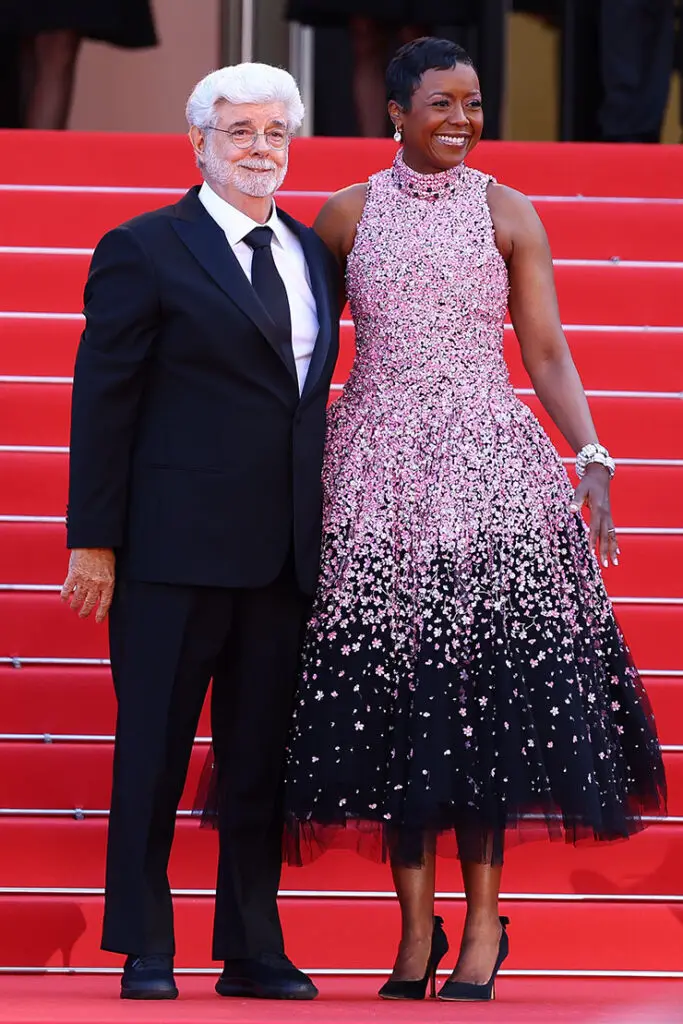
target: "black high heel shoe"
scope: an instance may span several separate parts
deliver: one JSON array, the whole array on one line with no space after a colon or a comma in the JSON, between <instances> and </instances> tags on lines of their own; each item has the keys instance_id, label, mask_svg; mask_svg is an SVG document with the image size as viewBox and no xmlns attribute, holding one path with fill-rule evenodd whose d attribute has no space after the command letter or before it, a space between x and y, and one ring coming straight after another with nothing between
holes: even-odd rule
<instances>
[{"instance_id":1,"label":"black high heel shoe","mask_svg":"<svg viewBox=\"0 0 683 1024\"><path fill-rule=\"evenodd\" d=\"M486 1001L495 999L495 985L496 977L502 964L508 955L509 951L509 941L506 929L510 919L506 917L499 917L502 930L497 959L491 976L488 982L484 984L476 984L447 980L439 992L438 998L447 1001Z\"/></svg>"},{"instance_id":2,"label":"black high heel shoe","mask_svg":"<svg viewBox=\"0 0 683 1024\"><path fill-rule=\"evenodd\" d=\"M430 986L430 998L436 998L436 973L440 962L448 951L449 946L446 934L443 928L443 918L435 916L430 954L425 975L421 980L388 980L380 989L378 994L382 998L392 1000L421 1000L425 998L428 983Z\"/></svg>"}]
</instances>

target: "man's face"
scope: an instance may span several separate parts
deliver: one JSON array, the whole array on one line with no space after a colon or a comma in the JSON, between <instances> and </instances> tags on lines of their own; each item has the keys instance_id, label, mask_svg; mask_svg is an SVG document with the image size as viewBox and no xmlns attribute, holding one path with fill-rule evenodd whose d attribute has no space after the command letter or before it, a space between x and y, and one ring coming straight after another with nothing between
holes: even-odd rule
<instances>
[{"instance_id":1,"label":"man's face","mask_svg":"<svg viewBox=\"0 0 683 1024\"><path fill-rule=\"evenodd\" d=\"M265 104L233 104L223 101L216 105L216 118L213 127L191 129L191 138L207 181L255 197L266 197L274 194L282 183L287 172L289 139L285 104L277 102Z\"/></svg>"}]
</instances>

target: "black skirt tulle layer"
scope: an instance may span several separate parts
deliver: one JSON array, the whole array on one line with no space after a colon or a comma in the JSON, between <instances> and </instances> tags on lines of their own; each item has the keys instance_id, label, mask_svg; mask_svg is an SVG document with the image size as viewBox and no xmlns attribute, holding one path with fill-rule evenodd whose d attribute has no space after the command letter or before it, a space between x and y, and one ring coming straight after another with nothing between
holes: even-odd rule
<instances>
[{"instance_id":1,"label":"black skirt tulle layer","mask_svg":"<svg viewBox=\"0 0 683 1024\"><path fill-rule=\"evenodd\" d=\"M494 671L498 699L493 709L477 700L478 720L458 714L455 728L452 710L446 707L429 715L429 728L398 739L379 700L366 707L362 744L350 713L345 727L343 710L333 718L297 710L288 755L284 819L283 860L294 865L307 865L331 847L349 849L371 859L418 866L428 851L479 863L502 863L504 847L542 838L574 844L622 840L646 827L648 817L666 815L666 782L652 711L617 624L611 617L611 633L580 655L582 684L564 659L524 665L524 693L508 647L505 658L490 645L487 664L480 661L479 675L489 680ZM196 811L209 827L216 823L220 781L209 753L196 801ZM443 671L424 650L416 691L446 694ZM477 673L451 667L451 674L475 694L478 689ZM337 691L317 670L316 690ZM352 663L345 659L348 674L353 676ZM473 724L460 727L465 718Z\"/></svg>"},{"instance_id":2,"label":"black skirt tulle layer","mask_svg":"<svg viewBox=\"0 0 683 1024\"><path fill-rule=\"evenodd\" d=\"M411 751L387 749L386 736L378 735L371 743L344 756L342 743L329 744L329 737L298 738L292 750L298 765L289 764L283 858L290 864L305 865L333 846L351 849L367 857L418 866L430 850L474 862L502 863L504 846L546 837L572 844L621 840L645 828L648 817L666 815L665 775L649 702L614 623L612 657L606 662L603 655L584 660L583 675L596 683L581 695L562 662L524 669L529 695L548 690L549 675L553 678L552 703L529 720L529 704L519 700L520 684L501 661L496 668L499 693L513 695L472 725L471 737L461 728L454 729L447 713L431 715L429 732L410 736ZM314 774L299 771L310 758L316 758ZM422 666L419 687L425 686L432 667ZM320 751L336 752L327 768ZM587 696L587 711L576 707ZM380 797L376 781L382 775Z\"/></svg>"}]
</instances>

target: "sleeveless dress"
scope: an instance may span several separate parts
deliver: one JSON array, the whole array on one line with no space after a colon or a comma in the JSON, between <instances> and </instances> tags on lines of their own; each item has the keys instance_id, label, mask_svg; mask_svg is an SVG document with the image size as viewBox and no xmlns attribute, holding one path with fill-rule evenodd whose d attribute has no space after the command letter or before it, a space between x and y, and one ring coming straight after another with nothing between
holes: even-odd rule
<instances>
[{"instance_id":1,"label":"sleeveless dress","mask_svg":"<svg viewBox=\"0 0 683 1024\"><path fill-rule=\"evenodd\" d=\"M501 862L505 836L612 840L642 829L642 813L665 814L665 777L652 711L609 602L582 517L569 511L573 489L559 456L534 415L514 394L503 355L503 328L508 296L508 270L497 248L487 200L489 177L464 165L433 176L410 171L399 152L393 167L373 176L347 271L347 289L356 330L357 356L343 393L330 410L324 468L323 548L320 579L305 637L286 768L285 859L305 863L334 843L407 864L419 864L427 847L479 862Z\"/></svg>"}]
</instances>

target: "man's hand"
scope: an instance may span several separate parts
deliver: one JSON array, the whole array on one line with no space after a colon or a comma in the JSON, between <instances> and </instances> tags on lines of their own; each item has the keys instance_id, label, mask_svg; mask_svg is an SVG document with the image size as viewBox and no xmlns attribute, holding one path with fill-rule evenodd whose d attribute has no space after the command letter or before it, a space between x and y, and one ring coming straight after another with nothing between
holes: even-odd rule
<instances>
[{"instance_id":1,"label":"man's hand","mask_svg":"<svg viewBox=\"0 0 683 1024\"><path fill-rule=\"evenodd\" d=\"M74 549L71 553L68 574L61 592L62 600L69 602L71 607L82 618L88 617L97 604L98 606L95 618L98 623L103 622L108 612L113 597L115 578L115 555L112 549Z\"/></svg>"}]
</instances>

